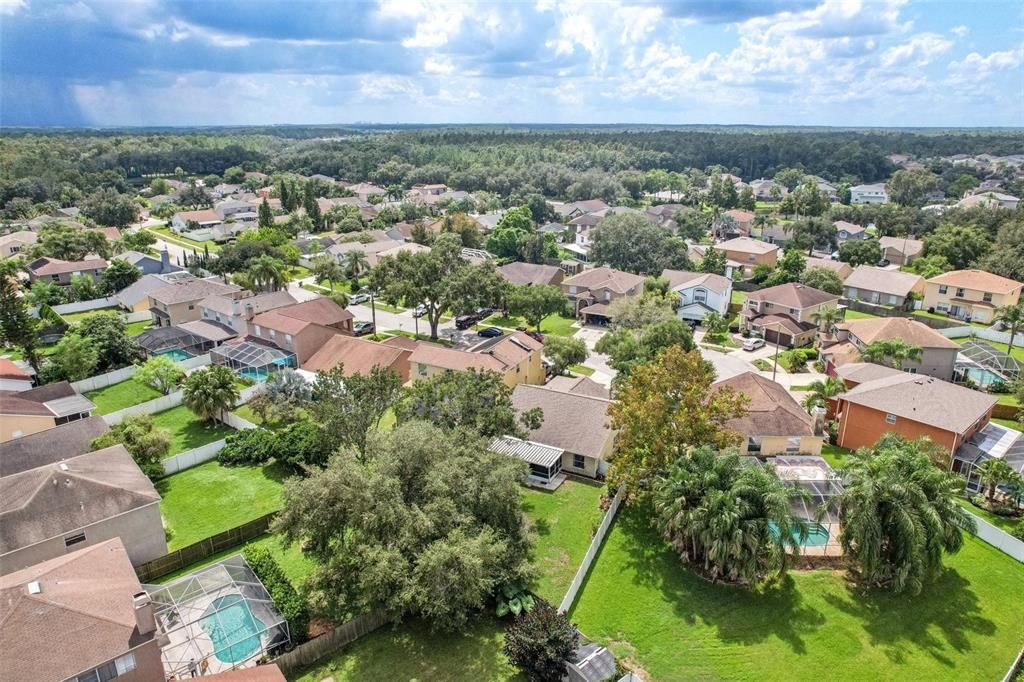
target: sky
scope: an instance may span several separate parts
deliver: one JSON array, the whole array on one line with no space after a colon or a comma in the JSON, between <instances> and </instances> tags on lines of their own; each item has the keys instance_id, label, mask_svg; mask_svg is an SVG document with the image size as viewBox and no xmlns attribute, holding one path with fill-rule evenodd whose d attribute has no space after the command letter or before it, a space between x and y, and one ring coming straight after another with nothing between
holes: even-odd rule
<instances>
[{"instance_id":1,"label":"sky","mask_svg":"<svg viewBox=\"0 0 1024 682\"><path fill-rule=\"evenodd\" d=\"M1024 3L1019 0L538 0L516 1L377 0L364 2L313 0L0 0L0 126L153 126L384 123L615 123L882 126L1024 126Z\"/></svg>"}]
</instances>

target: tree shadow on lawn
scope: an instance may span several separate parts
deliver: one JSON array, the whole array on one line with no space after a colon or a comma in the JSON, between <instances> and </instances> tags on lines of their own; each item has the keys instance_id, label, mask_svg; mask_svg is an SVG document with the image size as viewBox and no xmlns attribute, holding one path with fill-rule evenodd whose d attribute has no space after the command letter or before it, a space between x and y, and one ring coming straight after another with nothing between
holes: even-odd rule
<instances>
[{"instance_id":1,"label":"tree shadow on lawn","mask_svg":"<svg viewBox=\"0 0 1024 682\"><path fill-rule=\"evenodd\" d=\"M651 513L638 508L628 510L617 518L628 555L628 564L635 572L634 583L659 590L672 605L676 616L689 625L699 624L714 628L718 639L729 644L752 645L774 636L787 644L794 653L807 654L807 647L804 638L826 625L826 618L820 611L806 604L792 576L788 575L778 581L752 589L720 583L714 584L698 576L685 565L650 524Z\"/></svg>"},{"instance_id":2,"label":"tree shadow on lawn","mask_svg":"<svg viewBox=\"0 0 1024 682\"><path fill-rule=\"evenodd\" d=\"M957 664L944 653L951 648L963 655L971 650L968 634L991 636L996 632L995 623L983 617L979 602L968 581L956 570L947 567L935 582L926 585L921 594L916 596L890 594L879 590L863 591L856 584L848 583L844 594L826 594L825 598L831 605L856 619L868 634L872 645L882 650L889 659L896 663L902 663L912 648L923 650L947 667L953 668Z\"/></svg>"}]
</instances>

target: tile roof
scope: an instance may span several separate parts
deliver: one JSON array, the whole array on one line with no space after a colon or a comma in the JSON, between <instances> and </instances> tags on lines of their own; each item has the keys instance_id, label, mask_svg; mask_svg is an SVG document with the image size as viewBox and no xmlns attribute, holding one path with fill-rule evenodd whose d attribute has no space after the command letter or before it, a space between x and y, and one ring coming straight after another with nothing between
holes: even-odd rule
<instances>
[{"instance_id":1,"label":"tile roof","mask_svg":"<svg viewBox=\"0 0 1024 682\"><path fill-rule=\"evenodd\" d=\"M512 402L517 411L523 412L538 406L544 414L542 425L528 434L529 440L573 453L598 458L604 452L608 443L614 436L614 432L610 427L607 412L612 402L606 399L555 390L546 387L520 384L512 392Z\"/></svg>"},{"instance_id":2,"label":"tile roof","mask_svg":"<svg viewBox=\"0 0 1024 682\"><path fill-rule=\"evenodd\" d=\"M689 287L701 285L720 294L724 294L731 289L732 283L728 278L715 274L682 271L666 269L661 272L661 278L668 280L670 289L675 290L681 287Z\"/></svg>"},{"instance_id":3,"label":"tile roof","mask_svg":"<svg viewBox=\"0 0 1024 682\"><path fill-rule=\"evenodd\" d=\"M930 279L927 282L993 293L1010 293L1024 286L1022 283L984 271L976 269L949 271Z\"/></svg>"},{"instance_id":4,"label":"tile roof","mask_svg":"<svg viewBox=\"0 0 1024 682\"><path fill-rule=\"evenodd\" d=\"M918 275L897 270L891 270L865 265L860 265L844 281L844 286L885 294L905 297L913 291L923 291L924 279Z\"/></svg>"},{"instance_id":5,"label":"tile roof","mask_svg":"<svg viewBox=\"0 0 1024 682\"><path fill-rule=\"evenodd\" d=\"M837 328L846 330L866 344L879 340L900 339L910 345L927 348L959 349L959 344L921 322L902 317L851 320L836 324Z\"/></svg>"},{"instance_id":6,"label":"tile roof","mask_svg":"<svg viewBox=\"0 0 1024 682\"><path fill-rule=\"evenodd\" d=\"M842 400L948 431L963 433L986 415L998 401L997 397L930 377L893 370L894 374L864 382L838 396Z\"/></svg>"},{"instance_id":7,"label":"tile roof","mask_svg":"<svg viewBox=\"0 0 1024 682\"><path fill-rule=\"evenodd\" d=\"M231 284L226 284L217 277L201 279L191 279L172 283L150 292L149 296L154 300L163 304L170 305L187 302L201 301L212 295L225 295L242 291L241 287Z\"/></svg>"},{"instance_id":8,"label":"tile roof","mask_svg":"<svg viewBox=\"0 0 1024 682\"><path fill-rule=\"evenodd\" d=\"M357 374L368 375L374 367L391 368L405 360L407 365L411 350L393 345L388 345L345 335L339 334L332 337L302 365L302 369L310 371L326 371L342 365L344 376Z\"/></svg>"},{"instance_id":9,"label":"tile roof","mask_svg":"<svg viewBox=\"0 0 1024 682\"><path fill-rule=\"evenodd\" d=\"M34 276L43 276L82 272L89 270L105 269L108 264L105 259L94 257L90 257L77 261L67 261L59 259L42 257L27 265L29 270Z\"/></svg>"},{"instance_id":10,"label":"tile roof","mask_svg":"<svg viewBox=\"0 0 1024 682\"><path fill-rule=\"evenodd\" d=\"M0 646L5 676L12 680L63 680L113 659L151 640L156 633L139 634L132 596L143 591L121 540L114 539L73 552L0 577ZM40 588L39 594L29 594L28 584L38 581Z\"/></svg>"},{"instance_id":11,"label":"tile roof","mask_svg":"<svg viewBox=\"0 0 1024 682\"><path fill-rule=\"evenodd\" d=\"M624 294L643 284L644 278L640 276L606 267L597 267L582 272L563 281L563 285L575 286L590 290L606 288L616 293Z\"/></svg>"},{"instance_id":12,"label":"tile roof","mask_svg":"<svg viewBox=\"0 0 1024 682\"><path fill-rule=\"evenodd\" d=\"M768 302L789 308L802 309L830 302L838 305L839 296L797 283L788 283L748 293L747 301Z\"/></svg>"},{"instance_id":13,"label":"tile roof","mask_svg":"<svg viewBox=\"0 0 1024 682\"><path fill-rule=\"evenodd\" d=\"M807 413L784 387L777 383L752 372L746 372L713 384L713 391L728 387L750 399L746 415L730 420L727 424L728 428L745 436L814 436L813 418Z\"/></svg>"},{"instance_id":14,"label":"tile roof","mask_svg":"<svg viewBox=\"0 0 1024 682\"><path fill-rule=\"evenodd\" d=\"M732 251L755 254L765 254L779 251L779 246L756 239L741 236L714 245L714 248L726 251Z\"/></svg>"},{"instance_id":15,"label":"tile roof","mask_svg":"<svg viewBox=\"0 0 1024 682\"><path fill-rule=\"evenodd\" d=\"M556 266L527 263L517 261L498 267L497 271L510 283L517 286L528 285L548 285L556 283L559 277L563 274L560 268Z\"/></svg>"},{"instance_id":16,"label":"tile roof","mask_svg":"<svg viewBox=\"0 0 1024 682\"><path fill-rule=\"evenodd\" d=\"M50 429L0 443L0 478L48 464L87 453L91 450L91 441L109 431L109 427L102 416L93 416L88 418L62 424Z\"/></svg>"}]
</instances>

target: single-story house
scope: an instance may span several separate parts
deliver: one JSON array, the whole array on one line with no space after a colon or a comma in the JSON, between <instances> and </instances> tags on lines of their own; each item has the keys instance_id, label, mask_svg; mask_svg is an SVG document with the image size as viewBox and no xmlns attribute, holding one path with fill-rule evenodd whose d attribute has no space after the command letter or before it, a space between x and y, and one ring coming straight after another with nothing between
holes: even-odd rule
<instances>
[{"instance_id":1,"label":"single-story house","mask_svg":"<svg viewBox=\"0 0 1024 682\"><path fill-rule=\"evenodd\" d=\"M71 549L78 549L120 536L133 564L141 564L165 555L167 548L159 504L161 499L149 478L143 473L123 445L118 445L0 477L0 574L7 574L65 554Z\"/></svg>"},{"instance_id":2,"label":"single-story house","mask_svg":"<svg viewBox=\"0 0 1024 682\"><path fill-rule=\"evenodd\" d=\"M923 297L925 286L925 279L916 274L864 265L854 268L853 273L844 280L844 298L907 310L912 310L915 298Z\"/></svg>"},{"instance_id":3,"label":"single-story house","mask_svg":"<svg viewBox=\"0 0 1024 682\"><path fill-rule=\"evenodd\" d=\"M836 236L837 240L840 244L847 241L860 241L870 239L871 236L864 227L846 221L840 220L833 223L836 230Z\"/></svg>"},{"instance_id":4,"label":"single-story house","mask_svg":"<svg viewBox=\"0 0 1024 682\"><path fill-rule=\"evenodd\" d=\"M117 255L113 258L124 260L138 268L143 275L158 274L164 274L183 271L183 268L170 263L169 254L166 248L160 252L160 257L156 258L147 254L135 251L128 251Z\"/></svg>"},{"instance_id":5,"label":"single-story house","mask_svg":"<svg viewBox=\"0 0 1024 682\"><path fill-rule=\"evenodd\" d=\"M87 257L78 261L69 261L53 258L44 257L35 260L28 264L27 269L31 282L46 281L62 285L69 285L74 275L88 277L98 281L108 265L107 261L101 258L93 257Z\"/></svg>"},{"instance_id":6,"label":"single-story house","mask_svg":"<svg viewBox=\"0 0 1024 682\"><path fill-rule=\"evenodd\" d=\"M753 372L746 372L713 384L713 391L728 388L749 398L746 415L728 421L726 425L729 430L739 433L745 440L739 449L741 454L762 456L807 454L814 455L820 454L823 441L823 420L808 414L783 386Z\"/></svg>"},{"instance_id":7,"label":"single-story house","mask_svg":"<svg viewBox=\"0 0 1024 682\"><path fill-rule=\"evenodd\" d=\"M22 391L0 391L0 443L47 430L57 426L89 417L95 405L85 397L77 393L67 381L61 381Z\"/></svg>"},{"instance_id":8,"label":"single-story house","mask_svg":"<svg viewBox=\"0 0 1024 682\"><path fill-rule=\"evenodd\" d=\"M413 350L393 344L379 343L337 333L331 338L305 362L301 364L302 369L313 372L327 371L340 367L345 376L360 374L366 376L376 367L393 371L400 375L404 384L410 379L410 365L409 360Z\"/></svg>"},{"instance_id":9,"label":"single-story house","mask_svg":"<svg viewBox=\"0 0 1024 682\"><path fill-rule=\"evenodd\" d=\"M878 239L882 254L882 258L895 265L908 265L922 255L924 250L924 241L904 237L897 237L885 236Z\"/></svg>"},{"instance_id":10,"label":"single-story house","mask_svg":"<svg viewBox=\"0 0 1024 682\"><path fill-rule=\"evenodd\" d=\"M690 272L666 269L661 274L661 278L669 282L669 290L678 294L680 298L680 304L677 310L678 317L683 320L703 320L708 313L715 312L727 318L732 292L732 279L715 274Z\"/></svg>"}]
</instances>

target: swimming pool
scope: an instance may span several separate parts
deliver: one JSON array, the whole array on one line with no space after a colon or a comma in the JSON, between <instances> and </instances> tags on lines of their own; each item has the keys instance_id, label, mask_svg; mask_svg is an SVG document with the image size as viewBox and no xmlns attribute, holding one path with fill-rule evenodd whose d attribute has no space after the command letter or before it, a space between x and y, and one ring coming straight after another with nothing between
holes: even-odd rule
<instances>
[{"instance_id":1,"label":"swimming pool","mask_svg":"<svg viewBox=\"0 0 1024 682\"><path fill-rule=\"evenodd\" d=\"M227 663L234 663L246 660L261 648L260 634L266 629L264 624L253 615L248 605L238 593L218 598L208 607L201 622L201 627L211 639L214 647L214 654L218 660Z\"/></svg>"},{"instance_id":2,"label":"swimming pool","mask_svg":"<svg viewBox=\"0 0 1024 682\"><path fill-rule=\"evenodd\" d=\"M170 349L168 350L159 352L154 355L157 355L167 357L176 362L179 362L194 357L187 352L181 349Z\"/></svg>"},{"instance_id":3,"label":"swimming pool","mask_svg":"<svg viewBox=\"0 0 1024 682\"><path fill-rule=\"evenodd\" d=\"M792 534L793 544L799 544L806 547L820 547L828 544L830 536L828 530L818 523L808 521L808 532L806 540L801 544L799 534L795 532ZM777 525L769 521L769 526L772 533L777 536L779 531Z\"/></svg>"}]
</instances>

